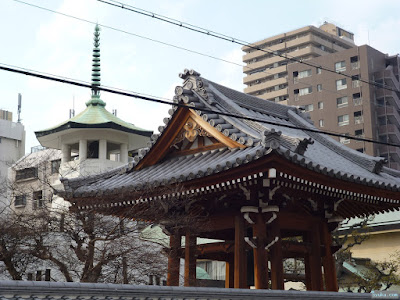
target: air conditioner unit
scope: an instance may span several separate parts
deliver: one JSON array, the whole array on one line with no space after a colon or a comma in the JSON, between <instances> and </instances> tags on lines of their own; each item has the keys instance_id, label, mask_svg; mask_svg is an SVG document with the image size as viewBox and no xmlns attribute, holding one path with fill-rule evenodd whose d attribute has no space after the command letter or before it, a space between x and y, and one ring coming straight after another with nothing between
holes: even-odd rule
<instances>
[{"instance_id":1,"label":"air conditioner unit","mask_svg":"<svg viewBox=\"0 0 400 300\"><path fill-rule=\"evenodd\" d=\"M257 84L261 82L258 80L255 81L256 85Z\"/></svg>"}]
</instances>

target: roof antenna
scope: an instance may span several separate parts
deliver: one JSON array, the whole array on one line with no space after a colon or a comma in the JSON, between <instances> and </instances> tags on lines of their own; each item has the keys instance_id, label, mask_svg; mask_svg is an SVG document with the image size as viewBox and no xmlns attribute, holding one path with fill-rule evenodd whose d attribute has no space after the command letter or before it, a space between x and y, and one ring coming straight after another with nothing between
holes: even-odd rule
<instances>
[{"instance_id":1,"label":"roof antenna","mask_svg":"<svg viewBox=\"0 0 400 300\"><path fill-rule=\"evenodd\" d=\"M73 97L73 108L69 110L69 117L70 119L75 116L74 101L74 95Z\"/></svg>"},{"instance_id":2,"label":"roof antenna","mask_svg":"<svg viewBox=\"0 0 400 300\"><path fill-rule=\"evenodd\" d=\"M20 119L21 112L22 96L20 92L18 95L18 121L16 122L21 123L21 117Z\"/></svg>"}]
</instances>

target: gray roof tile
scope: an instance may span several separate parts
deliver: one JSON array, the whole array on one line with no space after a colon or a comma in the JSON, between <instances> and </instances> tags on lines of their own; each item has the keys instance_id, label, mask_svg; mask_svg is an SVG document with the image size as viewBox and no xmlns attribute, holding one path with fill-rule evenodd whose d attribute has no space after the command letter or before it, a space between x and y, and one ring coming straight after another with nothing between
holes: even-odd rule
<instances>
[{"instance_id":1,"label":"gray roof tile","mask_svg":"<svg viewBox=\"0 0 400 300\"><path fill-rule=\"evenodd\" d=\"M122 189L131 190L142 188L145 183L157 185L189 180L213 174L248 162L268 153L261 142L265 133L280 132L278 152L295 162L321 173L337 178L398 190L400 185L400 172L379 167L383 159L369 156L350 149L329 137L323 134L285 127L285 125L294 126L316 130L310 123L308 117L297 108L285 106L267 101L236 91L199 77L196 71L186 71L180 76L185 79L183 87L177 87L174 101L182 101L191 106L203 107L228 113L242 115L276 123L276 125L242 119L215 113L197 111L200 116L212 126L227 136L249 146L243 149L231 149L225 148L173 158L166 158L161 162L138 171L129 170L129 166L104 174L83 179L77 179L63 180L67 191L71 192L74 197L114 193ZM135 157L135 165L151 152L151 147L156 143L177 110L174 108L170 110L171 117L164 120L165 126L160 126L160 135L153 135L150 147ZM299 151L297 146L306 139L310 140L305 151Z\"/></svg>"}]
</instances>

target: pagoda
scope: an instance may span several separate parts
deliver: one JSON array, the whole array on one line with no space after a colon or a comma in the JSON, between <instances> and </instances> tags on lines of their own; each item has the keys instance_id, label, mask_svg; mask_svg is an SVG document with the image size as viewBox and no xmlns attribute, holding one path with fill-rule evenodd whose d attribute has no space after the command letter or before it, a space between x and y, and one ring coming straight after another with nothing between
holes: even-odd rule
<instances>
[{"instance_id":1,"label":"pagoda","mask_svg":"<svg viewBox=\"0 0 400 300\"><path fill-rule=\"evenodd\" d=\"M111 169L124 165L128 163L128 152L136 153L141 148L146 147L147 143L152 135L152 131L146 130L124 121L119 118L105 109L106 104L100 97L100 27L96 24L94 34L94 41L92 71L92 92L91 99L85 103L87 108L77 115L53 127L43 130L35 132L36 136L43 147L62 150L62 157L60 170L60 174L74 177L102 172Z\"/></svg>"}]
</instances>

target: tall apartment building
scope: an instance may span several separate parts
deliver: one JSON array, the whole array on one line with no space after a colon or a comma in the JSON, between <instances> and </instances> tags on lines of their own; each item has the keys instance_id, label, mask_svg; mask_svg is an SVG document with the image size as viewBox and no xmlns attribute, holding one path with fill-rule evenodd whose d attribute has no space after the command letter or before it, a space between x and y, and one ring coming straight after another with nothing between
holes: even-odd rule
<instances>
[{"instance_id":1,"label":"tall apartment building","mask_svg":"<svg viewBox=\"0 0 400 300\"><path fill-rule=\"evenodd\" d=\"M400 90L399 74L400 70L400 59L398 55L389 56L367 45L364 45L308 60L314 66L320 66L324 68L318 68L299 63L288 65L288 104L302 106L308 111L315 125L319 128L346 134L375 139L380 141L400 144L400 93L392 90ZM386 157L388 161L388 166L395 169L400 169L400 148L391 146L381 145L344 138L337 138L340 142L356 150L372 155ZM375 82L370 84L363 81Z\"/></svg>"},{"instance_id":2,"label":"tall apartment building","mask_svg":"<svg viewBox=\"0 0 400 300\"><path fill-rule=\"evenodd\" d=\"M256 50L245 45L242 49L245 53L243 57L243 62L247 65L243 67L243 72L245 73L244 82L247 86L243 92L265 99L286 104L289 94L288 90L287 69L289 64L294 63L288 58L293 58L306 60L351 48L355 46L353 40L353 34L345 30L330 23L326 23L318 28L314 26L308 26L259 41L252 44L253 47L261 48L263 50Z\"/></svg>"},{"instance_id":3,"label":"tall apartment building","mask_svg":"<svg viewBox=\"0 0 400 300\"><path fill-rule=\"evenodd\" d=\"M4 182L7 178L8 168L25 154L25 132L24 127L21 123L17 123L12 121L12 112L0 110L0 207L5 204L6 196L6 191Z\"/></svg>"}]
</instances>

